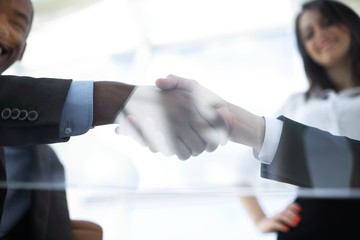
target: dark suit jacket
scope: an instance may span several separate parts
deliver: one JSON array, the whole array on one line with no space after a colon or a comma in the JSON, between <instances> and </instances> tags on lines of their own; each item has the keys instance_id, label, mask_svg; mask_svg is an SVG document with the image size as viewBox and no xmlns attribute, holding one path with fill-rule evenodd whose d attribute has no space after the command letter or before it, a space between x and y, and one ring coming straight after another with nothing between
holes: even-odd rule
<instances>
[{"instance_id":1,"label":"dark suit jacket","mask_svg":"<svg viewBox=\"0 0 360 240\"><path fill-rule=\"evenodd\" d=\"M0 146L9 146L31 145L66 141L69 139L59 139L59 128L62 110L72 80L63 80L42 78L38 79L28 77L6 76L0 76ZM34 215L34 224L38 225L35 229L33 235L39 237L35 239L52 239L47 237L42 228L49 229L43 220L43 216L52 216L57 214L52 212L55 208L49 207L54 204L53 197L64 194L56 191L38 190L33 193L34 204L42 205L42 201L45 201L44 195L51 201L42 206L49 206L43 213ZM3 149L0 147L0 214L1 216L6 194L6 186L3 185L6 180L6 175L4 161ZM34 113L30 116L26 117L26 113ZM11 114L8 116L9 110Z\"/></svg>"},{"instance_id":2,"label":"dark suit jacket","mask_svg":"<svg viewBox=\"0 0 360 240\"><path fill-rule=\"evenodd\" d=\"M330 133L311 127L304 125L281 116L278 118L284 122L283 130L278 148L275 156L271 164L262 164L261 169L261 177L305 187L330 188L360 188L360 168L359 164L360 158L360 142L346 137L330 135Z\"/></svg>"},{"instance_id":3,"label":"dark suit jacket","mask_svg":"<svg viewBox=\"0 0 360 240\"><path fill-rule=\"evenodd\" d=\"M29 182L25 183L25 188L30 190L19 189L19 191L30 191L31 195L31 200L30 209L22 220L12 231L6 239L17 240L27 239L36 240L70 240L72 239L69 213L67 203L65 188L65 176L63 166L52 149L47 145L37 145L31 147L33 155L33 159L30 171L32 175ZM8 183L8 187L12 187L12 183Z\"/></svg>"}]
</instances>

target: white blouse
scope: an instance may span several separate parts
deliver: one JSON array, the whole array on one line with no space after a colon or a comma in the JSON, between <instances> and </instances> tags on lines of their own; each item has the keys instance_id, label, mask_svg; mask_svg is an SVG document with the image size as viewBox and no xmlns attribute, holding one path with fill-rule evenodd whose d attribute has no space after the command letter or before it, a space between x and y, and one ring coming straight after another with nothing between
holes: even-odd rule
<instances>
[{"instance_id":1,"label":"white blouse","mask_svg":"<svg viewBox=\"0 0 360 240\"><path fill-rule=\"evenodd\" d=\"M347 89L338 93L328 90L322 92L316 97L311 97L307 100L305 99L305 95L302 93L292 95L280 110L278 115L283 115L289 118L304 124L324 130L336 135L341 135L360 140L360 129L359 125L360 115L360 87L355 87L357 88Z\"/></svg>"}]
</instances>

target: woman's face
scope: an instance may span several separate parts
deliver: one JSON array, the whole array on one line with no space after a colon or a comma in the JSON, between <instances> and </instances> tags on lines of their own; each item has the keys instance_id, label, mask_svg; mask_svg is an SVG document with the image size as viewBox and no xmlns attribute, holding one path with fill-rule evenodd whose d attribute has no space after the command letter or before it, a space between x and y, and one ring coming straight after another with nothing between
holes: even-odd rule
<instances>
[{"instance_id":1,"label":"woman's face","mask_svg":"<svg viewBox=\"0 0 360 240\"><path fill-rule=\"evenodd\" d=\"M307 10L301 15L299 22L300 35L306 51L313 60L320 65L326 68L334 67L346 60L349 55L351 40L348 28L341 24L337 24L324 17L316 10Z\"/></svg>"}]
</instances>

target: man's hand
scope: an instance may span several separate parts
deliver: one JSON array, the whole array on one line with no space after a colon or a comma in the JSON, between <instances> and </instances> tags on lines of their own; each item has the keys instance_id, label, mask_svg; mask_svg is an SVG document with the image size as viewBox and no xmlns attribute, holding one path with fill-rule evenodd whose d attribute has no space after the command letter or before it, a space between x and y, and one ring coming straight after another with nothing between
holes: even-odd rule
<instances>
[{"instance_id":1,"label":"man's hand","mask_svg":"<svg viewBox=\"0 0 360 240\"><path fill-rule=\"evenodd\" d=\"M208 89L199 84L197 81L180 77L174 75L170 75L165 78L160 78L156 80L156 86L161 89L164 90L179 89L184 90L193 94L204 101L209 104L225 119L228 117L228 103L223 99ZM229 118L227 122L228 123L232 121Z\"/></svg>"},{"instance_id":2,"label":"man's hand","mask_svg":"<svg viewBox=\"0 0 360 240\"><path fill-rule=\"evenodd\" d=\"M154 87L137 87L129 98L127 103L114 122L120 124L116 129L117 134L130 135L143 145L148 147L153 152L160 152L167 156L176 155L180 159L184 160L198 155L204 151L210 152L215 150L219 144L225 144L227 139L228 129L222 117L209 104L190 92L179 89L168 91L162 91Z\"/></svg>"}]
</instances>

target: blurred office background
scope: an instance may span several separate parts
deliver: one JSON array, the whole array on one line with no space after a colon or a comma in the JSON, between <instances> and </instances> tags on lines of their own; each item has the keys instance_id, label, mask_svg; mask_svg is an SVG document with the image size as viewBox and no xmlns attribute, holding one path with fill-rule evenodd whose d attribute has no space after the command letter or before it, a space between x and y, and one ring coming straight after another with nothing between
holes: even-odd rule
<instances>
[{"instance_id":1,"label":"blurred office background","mask_svg":"<svg viewBox=\"0 0 360 240\"><path fill-rule=\"evenodd\" d=\"M172 74L194 79L230 101L258 114L271 116L290 93L306 89L306 81L295 43L293 26L294 16L298 11L302 0L109 0L33 0L35 8L35 20L24 59L5 73L43 77L69 78L79 80L111 80L143 85L153 85L156 78ZM275 235L258 233L245 213L237 198L239 194L258 194L269 214L274 213L292 199L295 188L260 179L259 188L251 189L239 187L239 182L247 176L241 168L247 167L246 160L241 158L248 148L231 144L221 146L213 153L207 153L183 162L174 157L168 158L152 153L129 138L114 134L114 125L92 129L88 134L73 138L67 143L53 145L66 168L69 204L72 218L93 220L104 228L104 240L148 240L219 239L229 240L242 239L275 239ZM359 0L343 1L360 10Z\"/></svg>"}]
</instances>

